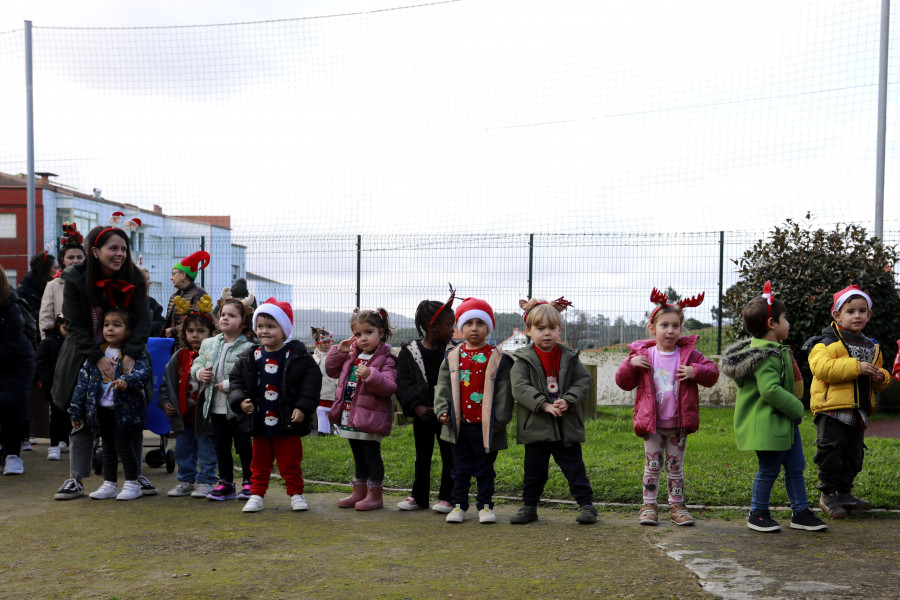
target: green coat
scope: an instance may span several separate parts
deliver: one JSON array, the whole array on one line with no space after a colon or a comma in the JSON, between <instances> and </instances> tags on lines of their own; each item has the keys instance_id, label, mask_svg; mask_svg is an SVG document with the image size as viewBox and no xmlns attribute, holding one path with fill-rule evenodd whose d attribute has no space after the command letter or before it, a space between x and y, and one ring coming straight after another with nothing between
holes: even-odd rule
<instances>
[{"instance_id":1,"label":"green coat","mask_svg":"<svg viewBox=\"0 0 900 600\"><path fill-rule=\"evenodd\" d=\"M510 371L512 395L517 404L517 442L523 444L546 442L581 443L585 441L584 419L581 406L589 392L592 378L579 359L579 352L560 344L561 354L559 376L559 397L568 403L568 408L561 417L555 417L540 409L542 403L549 402L546 375L532 343L514 353L516 360Z\"/></svg>"},{"instance_id":2,"label":"green coat","mask_svg":"<svg viewBox=\"0 0 900 600\"><path fill-rule=\"evenodd\" d=\"M778 343L755 338L738 341L725 350L720 365L721 371L735 380L738 387L734 418L735 436L739 450L770 451L785 451L790 449L793 443L795 422L802 417L804 410L803 403L793 395L793 373L789 348Z\"/></svg>"}]
</instances>

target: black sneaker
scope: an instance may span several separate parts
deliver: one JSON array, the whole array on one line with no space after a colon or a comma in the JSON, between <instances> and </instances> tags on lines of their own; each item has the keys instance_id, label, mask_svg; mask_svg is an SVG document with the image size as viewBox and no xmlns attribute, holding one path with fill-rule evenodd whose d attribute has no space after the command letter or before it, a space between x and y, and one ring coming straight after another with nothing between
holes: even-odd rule
<instances>
[{"instance_id":1,"label":"black sneaker","mask_svg":"<svg viewBox=\"0 0 900 600\"><path fill-rule=\"evenodd\" d=\"M776 521L772 519L769 511L751 511L748 518L747 526L751 529L762 532L776 532L780 530L780 525Z\"/></svg>"},{"instance_id":2,"label":"black sneaker","mask_svg":"<svg viewBox=\"0 0 900 600\"><path fill-rule=\"evenodd\" d=\"M63 484L53 498L56 500L68 500L84 496L84 490L82 484L74 478L68 478Z\"/></svg>"},{"instance_id":3,"label":"black sneaker","mask_svg":"<svg viewBox=\"0 0 900 600\"><path fill-rule=\"evenodd\" d=\"M790 528L812 531L823 531L828 529L827 524L815 516L810 509L807 509L793 513L790 524Z\"/></svg>"},{"instance_id":4,"label":"black sneaker","mask_svg":"<svg viewBox=\"0 0 900 600\"><path fill-rule=\"evenodd\" d=\"M594 524L597 520L597 509L591 504L581 506L579 514L576 518L576 522L583 524Z\"/></svg>"},{"instance_id":5,"label":"black sneaker","mask_svg":"<svg viewBox=\"0 0 900 600\"><path fill-rule=\"evenodd\" d=\"M140 484L141 490L143 496L150 496L157 495L158 491L156 487L143 475L139 475L137 479L138 483Z\"/></svg>"},{"instance_id":6,"label":"black sneaker","mask_svg":"<svg viewBox=\"0 0 900 600\"><path fill-rule=\"evenodd\" d=\"M510 518L510 523L515 524L524 524L536 521L538 520L537 510L536 507L528 506L523 506L518 509L517 513Z\"/></svg>"}]
</instances>

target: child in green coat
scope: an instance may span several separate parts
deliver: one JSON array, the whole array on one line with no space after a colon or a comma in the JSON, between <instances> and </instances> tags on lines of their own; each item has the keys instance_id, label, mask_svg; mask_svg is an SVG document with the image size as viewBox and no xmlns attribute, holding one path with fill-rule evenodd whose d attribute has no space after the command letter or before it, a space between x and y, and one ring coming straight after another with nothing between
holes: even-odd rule
<instances>
[{"instance_id":1,"label":"child in green coat","mask_svg":"<svg viewBox=\"0 0 900 600\"><path fill-rule=\"evenodd\" d=\"M769 504L772 488L783 467L785 474L785 485L793 513L790 528L820 532L828 527L809 510L803 474L805 460L798 426L805 408L795 393L795 379L802 386L799 371L794 369L790 350L779 343L787 337L789 330L785 305L773 297L768 281L763 295L753 299L744 307L742 315L745 328L754 337L738 341L725 351L720 365L722 372L735 380L738 386L734 422L737 445L740 450L756 450L760 467L754 481L748 527L760 532L777 532L781 527L770 515Z\"/></svg>"}]
</instances>

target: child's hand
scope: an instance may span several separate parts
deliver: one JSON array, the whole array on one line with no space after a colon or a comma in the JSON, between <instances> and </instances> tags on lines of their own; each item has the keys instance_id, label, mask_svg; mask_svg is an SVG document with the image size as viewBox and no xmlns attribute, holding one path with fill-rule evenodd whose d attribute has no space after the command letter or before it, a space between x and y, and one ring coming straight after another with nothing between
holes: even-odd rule
<instances>
[{"instance_id":1,"label":"child's hand","mask_svg":"<svg viewBox=\"0 0 900 600\"><path fill-rule=\"evenodd\" d=\"M630 361L631 365L636 368L644 368L649 369L651 366L649 361L647 357L643 356L634 356Z\"/></svg>"},{"instance_id":2,"label":"child's hand","mask_svg":"<svg viewBox=\"0 0 900 600\"><path fill-rule=\"evenodd\" d=\"M547 402L543 402L540 406L541 410L550 414L555 417L559 417L562 416L562 411L553 404Z\"/></svg>"},{"instance_id":3,"label":"child's hand","mask_svg":"<svg viewBox=\"0 0 900 600\"><path fill-rule=\"evenodd\" d=\"M338 352L345 353L349 353L352 347L353 338L348 338L350 339L342 340L336 347Z\"/></svg>"},{"instance_id":4,"label":"child's hand","mask_svg":"<svg viewBox=\"0 0 900 600\"><path fill-rule=\"evenodd\" d=\"M688 365L683 365L678 367L676 373L680 381L684 381L693 379L695 375L695 367Z\"/></svg>"},{"instance_id":5,"label":"child's hand","mask_svg":"<svg viewBox=\"0 0 900 600\"><path fill-rule=\"evenodd\" d=\"M414 409L416 414L421 420L425 421L429 421L435 418L435 414L432 407L429 407L425 405L419 404Z\"/></svg>"},{"instance_id":6,"label":"child's hand","mask_svg":"<svg viewBox=\"0 0 900 600\"><path fill-rule=\"evenodd\" d=\"M252 400L247 398L241 402L240 406L242 411L247 414L253 414L254 408Z\"/></svg>"},{"instance_id":7,"label":"child's hand","mask_svg":"<svg viewBox=\"0 0 900 600\"><path fill-rule=\"evenodd\" d=\"M562 414L568 410L568 402L563 399L559 398L552 403Z\"/></svg>"},{"instance_id":8,"label":"child's hand","mask_svg":"<svg viewBox=\"0 0 900 600\"><path fill-rule=\"evenodd\" d=\"M367 366L363 365L356 368L356 374L357 380L364 380L370 375L371 369Z\"/></svg>"},{"instance_id":9,"label":"child's hand","mask_svg":"<svg viewBox=\"0 0 900 600\"><path fill-rule=\"evenodd\" d=\"M881 383L885 380L884 374L881 370L876 368L877 369L877 373L873 376L873 380L877 383Z\"/></svg>"},{"instance_id":10,"label":"child's hand","mask_svg":"<svg viewBox=\"0 0 900 600\"><path fill-rule=\"evenodd\" d=\"M304 419L304 414L300 409L296 408L292 410L291 423L301 423Z\"/></svg>"},{"instance_id":11,"label":"child's hand","mask_svg":"<svg viewBox=\"0 0 900 600\"><path fill-rule=\"evenodd\" d=\"M451 424L450 418L448 414L446 413L442 413L439 418L439 420L442 424L446 426L450 426Z\"/></svg>"},{"instance_id":12,"label":"child's hand","mask_svg":"<svg viewBox=\"0 0 900 600\"><path fill-rule=\"evenodd\" d=\"M122 379L118 379L113 382L112 381L112 385L116 390L121 391L125 391L127 388L127 383Z\"/></svg>"},{"instance_id":13,"label":"child's hand","mask_svg":"<svg viewBox=\"0 0 900 600\"><path fill-rule=\"evenodd\" d=\"M214 389L224 394L228 392L227 391L224 386L224 382L219 382L214 385Z\"/></svg>"},{"instance_id":14,"label":"child's hand","mask_svg":"<svg viewBox=\"0 0 900 600\"><path fill-rule=\"evenodd\" d=\"M865 362L860 361L860 373L866 375L873 377L877 376L881 373L880 369L871 363Z\"/></svg>"},{"instance_id":15,"label":"child's hand","mask_svg":"<svg viewBox=\"0 0 900 600\"><path fill-rule=\"evenodd\" d=\"M201 382L205 383L209 383L213 379L214 375L212 371L212 366L197 370L197 377Z\"/></svg>"},{"instance_id":16,"label":"child's hand","mask_svg":"<svg viewBox=\"0 0 900 600\"><path fill-rule=\"evenodd\" d=\"M162 409L165 415L170 418L176 415L176 411L175 407L171 404L167 403L163 405Z\"/></svg>"}]
</instances>

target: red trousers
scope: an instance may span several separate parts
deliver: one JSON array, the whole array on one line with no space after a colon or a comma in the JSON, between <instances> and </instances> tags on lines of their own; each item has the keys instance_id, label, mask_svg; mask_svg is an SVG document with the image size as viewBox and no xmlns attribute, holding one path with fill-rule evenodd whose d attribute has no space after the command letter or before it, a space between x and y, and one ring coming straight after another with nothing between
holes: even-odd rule
<instances>
[{"instance_id":1,"label":"red trousers","mask_svg":"<svg viewBox=\"0 0 900 600\"><path fill-rule=\"evenodd\" d=\"M267 490L275 461L277 461L279 472L285 482L287 495L303 494L304 484L301 467L302 455L302 437L293 435L284 436L256 436L252 437L251 486L251 494L264 497Z\"/></svg>"}]
</instances>

